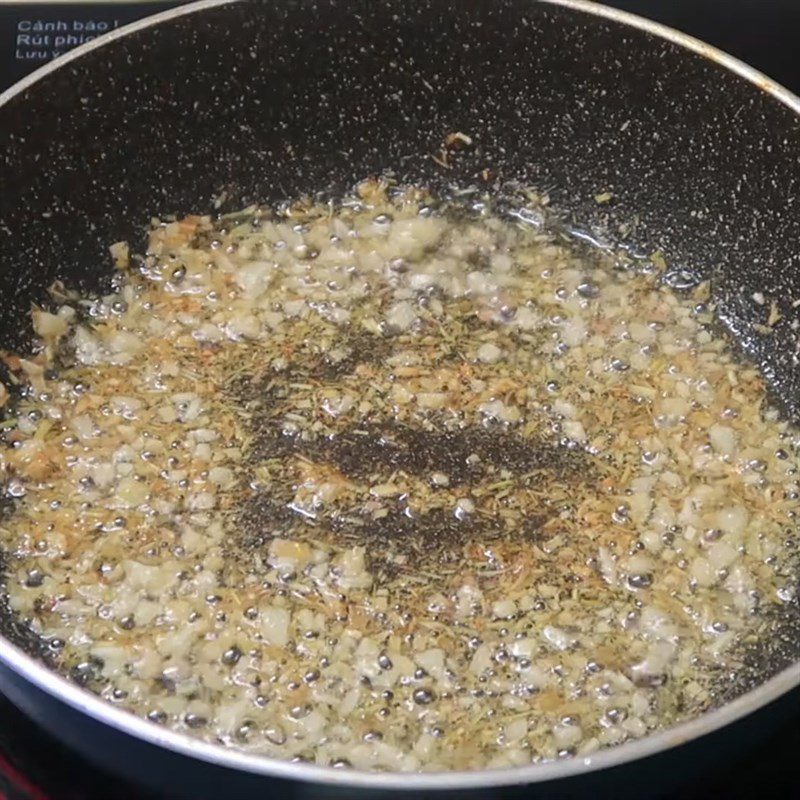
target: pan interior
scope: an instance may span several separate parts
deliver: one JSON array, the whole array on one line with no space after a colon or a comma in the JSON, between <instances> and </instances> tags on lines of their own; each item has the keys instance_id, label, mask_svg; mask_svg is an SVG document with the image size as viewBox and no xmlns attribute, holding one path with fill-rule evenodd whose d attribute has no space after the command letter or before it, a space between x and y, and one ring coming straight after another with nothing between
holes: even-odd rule
<instances>
[{"instance_id":1,"label":"pan interior","mask_svg":"<svg viewBox=\"0 0 800 800\"><path fill-rule=\"evenodd\" d=\"M338 193L364 174L392 168L400 178L435 186L472 181L487 165L498 181L512 179L541 187L577 228L640 255L660 249L670 263L709 278L721 321L760 368L788 415L796 414L798 287L796 220L790 205L798 175L797 122L789 110L708 62L638 33L622 36L618 25L558 9L520 3L482 4L455 14L445 4L425 3L409 12L389 3L356 5L345 15L337 5L315 4L321 23L309 20L303 4L288 4L266 19L247 3L194 15L135 35L73 63L63 75L56 73L4 106L0 179L7 188L0 211L4 345L22 347L29 335L18 323L53 278L97 288L109 273L105 245L122 237L137 240L151 214L239 208L254 200L271 203L325 186ZM796 608L771 648L752 652L752 677L732 692L754 685L797 658ZM434 159L452 131L467 131L477 144L445 168ZM67 108L79 108L61 137L54 140L49 131ZM143 163L132 169L128 156L107 144L122 136ZM199 64L174 44L188 38L202 55ZM113 66L129 59L137 68L107 80ZM774 302L780 317L769 333L762 332ZM614 201L599 206L593 198L606 191ZM164 71L182 78L165 86ZM435 35L437 58L429 57Z\"/></svg>"}]
</instances>

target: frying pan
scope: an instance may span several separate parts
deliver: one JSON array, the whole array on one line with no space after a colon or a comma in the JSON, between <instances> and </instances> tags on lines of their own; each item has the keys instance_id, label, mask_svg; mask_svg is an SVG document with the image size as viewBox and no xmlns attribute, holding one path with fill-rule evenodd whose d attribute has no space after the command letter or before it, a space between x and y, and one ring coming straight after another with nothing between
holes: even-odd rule
<instances>
[{"instance_id":1,"label":"frying pan","mask_svg":"<svg viewBox=\"0 0 800 800\"><path fill-rule=\"evenodd\" d=\"M0 97L0 345L23 349L30 337L26 313L55 279L96 291L109 279L107 244L123 238L139 243L152 215L229 210L324 189L344 191L360 178L390 169L401 179L433 186L470 182L487 167L499 182L516 180L548 190L552 204L595 240L620 243L636 252L663 251L675 290L710 276L719 318L746 356L756 361L787 416L800 415L800 339L792 326L800 317L792 302L800 293L800 100L750 68L699 41L633 16L579 0L476 0L468 4L442 0L292 0L270 3L209 1L180 7L94 41L33 74ZM617 796L690 771L796 708L800 674L800 611L787 605L775 640L753 651L718 709L670 730L587 757L509 770L420 775L371 774L274 761L190 740L112 707L48 669L34 636L6 610L1 613L0 689L28 714L105 768L189 797L316 796L377 796L445 790L461 798L466 790L563 796L585 790ZM469 133L476 145L446 170L431 158L450 131ZM765 311L752 297L758 291L777 305L782 317L769 337L758 333ZM600 190L612 193L614 202L599 207L592 199Z\"/></svg>"}]
</instances>

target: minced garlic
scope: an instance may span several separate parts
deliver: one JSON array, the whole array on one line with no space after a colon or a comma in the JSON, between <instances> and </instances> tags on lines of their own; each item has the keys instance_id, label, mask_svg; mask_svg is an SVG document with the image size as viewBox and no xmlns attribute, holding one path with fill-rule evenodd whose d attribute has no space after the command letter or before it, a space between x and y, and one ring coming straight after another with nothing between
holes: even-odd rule
<instances>
[{"instance_id":1,"label":"minced garlic","mask_svg":"<svg viewBox=\"0 0 800 800\"><path fill-rule=\"evenodd\" d=\"M769 609L795 603L796 573L788 530L798 506L796 431L765 410L764 387L754 369L735 360L702 304L706 286L679 295L662 283L663 257L622 270L608 253L588 251L538 225L539 207L500 217L490 199L462 193L456 202L370 181L334 207L301 203L213 219L199 216L154 225L144 260L130 259L127 244L112 245L120 288L98 299L60 291L60 309L33 312L44 346L36 357L6 360L27 391L3 424L0 469L13 509L3 520L0 538L10 556L6 579L11 608L49 644L58 667L113 702L177 730L266 755L381 770L437 770L519 765L612 746L700 713L715 700L717 681L741 670L741 641L769 635Z\"/></svg>"}]
</instances>

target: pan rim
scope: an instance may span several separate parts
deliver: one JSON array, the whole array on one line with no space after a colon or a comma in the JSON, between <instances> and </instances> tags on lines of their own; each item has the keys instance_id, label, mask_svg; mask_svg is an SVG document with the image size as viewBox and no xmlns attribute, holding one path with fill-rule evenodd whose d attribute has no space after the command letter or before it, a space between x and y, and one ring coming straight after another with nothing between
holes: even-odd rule
<instances>
[{"instance_id":1,"label":"pan rim","mask_svg":"<svg viewBox=\"0 0 800 800\"><path fill-rule=\"evenodd\" d=\"M800 661L790 665L758 687L716 709L668 729L582 757L512 768L426 773L384 773L337 769L313 764L288 762L197 740L185 734L170 731L111 704L45 666L0 635L0 663L47 694L100 723L152 745L220 767L271 777L351 788L399 790L474 789L551 781L616 767L680 746L724 727L773 702L800 685ZM701 40L657 22L588 0L531 0L589 14L626 25L675 44L711 60L761 89L800 115L800 97L748 64ZM0 93L0 108L47 75L94 50L130 34L182 16L233 3L240 0L198 0L144 18L98 37L41 67Z\"/></svg>"}]
</instances>

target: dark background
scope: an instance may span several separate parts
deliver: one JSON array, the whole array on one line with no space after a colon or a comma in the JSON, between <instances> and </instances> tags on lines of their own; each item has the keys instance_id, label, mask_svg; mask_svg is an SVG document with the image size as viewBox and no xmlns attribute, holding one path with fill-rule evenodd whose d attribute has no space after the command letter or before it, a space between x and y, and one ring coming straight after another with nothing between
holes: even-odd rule
<instances>
[{"instance_id":1,"label":"dark background","mask_svg":"<svg viewBox=\"0 0 800 800\"><path fill-rule=\"evenodd\" d=\"M800 58L797 39L800 34L800 0L609 0L608 4L661 21L711 43L749 63L795 92L800 93ZM42 799L36 788L37 784L54 800L132 800L143 797L134 787L124 786L93 770L23 717L0 697L0 800ZM651 797L697 800L704 798L724 798L732 800L755 798L800 798L800 718L795 717L767 739L758 741L735 763L709 764L698 781L668 796L653 785ZM87 22L104 22L111 28L180 3L176 2L136 3L0 4L0 91L46 61L56 43L21 45L18 40L21 20L66 20L72 34L80 32L84 38L93 35Z\"/></svg>"}]
</instances>

